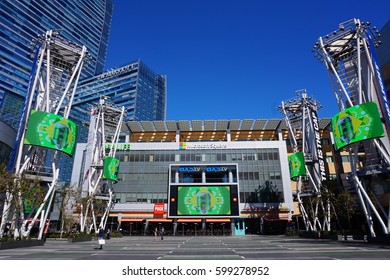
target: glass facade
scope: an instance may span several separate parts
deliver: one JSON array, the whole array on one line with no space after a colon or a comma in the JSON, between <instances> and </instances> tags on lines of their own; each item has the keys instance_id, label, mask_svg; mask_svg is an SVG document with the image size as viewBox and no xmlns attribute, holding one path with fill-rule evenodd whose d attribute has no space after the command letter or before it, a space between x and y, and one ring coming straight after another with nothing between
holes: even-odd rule
<instances>
[{"instance_id":1,"label":"glass facade","mask_svg":"<svg viewBox=\"0 0 390 280\"><path fill-rule=\"evenodd\" d=\"M70 117L78 126L78 143L83 143L87 141L88 135L88 128L82 124L90 121L90 113L92 106L99 103L99 99L103 96L107 97L107 103L125 107L125 112L124 121L131 121L136 120L140 121L165 120L166 100L166 80L165 76L155 74L150 68L140 61L134 62L93 77L86 78L79 82L74 100ZM73 159L71 158L62 156L61 163L60 181L69 182L72 173Z\"/></svg>"},{"instance_id":2,"label":"glass facade","mask_svg":"<svg viewBox=\"0 0 390 280\"><path fill-rule=\"evenodd\" d=\"M378 57L378 61L380 65L382 72L383 81L387 92L388 98L390 98L390 21L388 21L385 25L380 31L381 36L380 39L382 43L376 50L377 55Z\"/></svg>"},{"instance_id":3,"label":"glass facade","mask_svg":"<svg viewBox=\"0 0 390 280\"><path fill-rule=\"evenodd\" d=\"M77 44L86 46L89 53L93 58L85 67L82 73L83 77L92 76L103 72L106 57L113 7L112 0L101 0L97 1L85 0L55 0L51 1L37 0L26 1L22 0L0 1L0 53L2 58L0 65L0 119L17 129L24 97L26 93L32 65L33 58L31 54L34 46L33 40L51 29L59 30L63 37ZM12 102L13 106L9 106Z\"/></svg>"},{"instance_id":4,"label":"glass facade","mask_svg":"<svg viewBox=\"0 0 390 280\"><path fill-rule=\"evenodd\" d=\"M120 107L125 106L125 121L135 120L139 121L154 120L165 120L166 96L166 80L165 76L155 74L150 68L140 61L136 61L127 65L120 67L97 76L88 78L81 81L78 86L72 109L74 118L83 121L89 121L89 116L84 112L89 112L92 104L98 104L101 97L104 96L108 98L108 102Z\"/></svg>"},{"instance_id":5,"label":"glass facade","mask_svg":"<svg viewBox=\"0 0 390 280\"><path fill-rule=\"evenodd\" d=\"M15 144L16 132L12 127L5 123L1 121L0 122L0 132L1 130L0 139L0 164L5 163L3 164L7 164L11 153L13 148Z\"/></svg>"},{"instance_id":6,"label":"glass facade","mask_svg":"<svg viewBox=\"0 0 390 280\"><path fill-rule=\"evenodd\" d=\"M256 232L259 228L257 215L265 215L276 221L285 230L284 223L294 208L287 158L287 149L285 141L238 141L164 142L127 142L118 144L116 156L120 161L118 183L112 185L114 196L114 204L110 211L109 225L115 228L121 228L125 234L148 234L155 225L162 223L169 234L187 234L186 230L197 226L198 234L243 234L247 224L249 232ZM86 144L78 144L72 176L71 184L80 189L82 187L84 170L82 166ZM156 207L166 208L160 214L156 213ZM138 122L128 122L129 127ZM199 192L204 200L198 200ZM143 133L155 133L151 130Z\"/></svg>"},{"instance_id":7,"label":"glass facade","mask_svg":"<svg viewBox=\"0 0 390 280\"><path fill-rule=\"evenodd\" d=\"M167 197L168 175L169 164L176 164L180 163L185 165L198 164L235 163L239 164L240 200L243 203L248 202L252 197L254 192L267 181L271 182L280 195L281 201L273 201L275 202L283 202L283 186L279 153L278 148L268 148L264 149L233 149L226 151L203 150L201 151L190 150L168 151L161 150L153 151L146 151L118 152L117 156L120 160L119 181L114 187L116 203L167 203Z\"/></svg>"},{"instance_id":8,"label":"glass facade","mask_svg":"<svg viewBox=\"0 0 390 280\"><path fill-rule=\"evenodd\" d=\"M386 64L390 63L390 19L385 25L379 32L381 36L380 39L382 42L376 50L380 66L381 67L382 67Z\"/></svg>"}]
</instances>

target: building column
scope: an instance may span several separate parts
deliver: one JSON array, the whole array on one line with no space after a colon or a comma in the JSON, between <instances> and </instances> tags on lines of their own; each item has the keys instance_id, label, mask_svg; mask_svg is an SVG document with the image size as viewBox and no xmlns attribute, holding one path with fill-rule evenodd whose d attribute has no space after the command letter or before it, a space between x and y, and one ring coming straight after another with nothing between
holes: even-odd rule
<instances>
[{"instance_id":1,"label":"building column","mask_svg":"<svg viewBox=\"0 0 390 280\"><path fill-rule=\"evenodd\" d=\"M226 131L227 135L227 142L231 142L231 136L230 129L229 129Z\"/></svg>"},{"instance_id":2,"label":"building column","mask_svg":"<svg viewBox=\"0 0 390 280\"><path fill-rule=\"evenodd\" d=\"M231 234L232 236L236 235L235 232L235 228L236 220L234 219L232 219L230 224L231 226Z\"/></svg>"},{"instance_id":3,"label":"building column","mask_svg":"<svg viewBox=\"0 0 390 280\"><path fill-rule=\"evenodd\" d=\"M229 183L233 183L233 174L231 170L230 169L228 174L229 178Z\"/></svg>"},{"instance_id":4,"label":"building column","mask_svg":"<svg viewBox=\"0 0 390 280\"><path fill-rule=\"evenodd\" d=\"M282 131L279 127L278 132L278 139L279 141L283 141L283 138Z\"/></svg>"},{"instance_id":5,"label":"building column","mask_svg":"<svg viewBox=\"0 0 390 280\"><path fill-rule=\"evenodd\" d=\"M175 183L179 183L179 173L177 170L175 173Z\"/></svg>"},{"instance_id":6,"label":"building column","mask_svg":"<svg viewBox=\"0 0 390 280\"><path fill-rule=\"evenodd\" d=\"M176 236L177 232L177 219L174 219L173 224L173 235Z\"/></svg>"},{"instance_id":7,"label":"building column","mask_svg":"<svg viewBox=\"0 0 390 280\"><path fill-rule=\"evenodd\" d=\"M145 220L144 227L144 231L143 235L146 235L147 230L149 223L149 221L147 220Z\"/></svg>"},{"instance_id":8,"label":"building column","mask_svg":"<svg viewBox=\"0 0 390 280\"><path fill-rule=\"evenodd\" d=\"M180 141L180 132L178 129L176 132L176 136L175 140L178 144Z\"/></svg>"}]
</instances>

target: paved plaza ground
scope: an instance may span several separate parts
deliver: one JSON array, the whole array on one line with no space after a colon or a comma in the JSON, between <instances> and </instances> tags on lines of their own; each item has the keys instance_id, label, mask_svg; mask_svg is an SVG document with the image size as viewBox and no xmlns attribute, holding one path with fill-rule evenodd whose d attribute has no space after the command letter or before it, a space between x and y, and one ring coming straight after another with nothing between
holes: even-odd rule
<instances>
[{"instance_id":1,"label":"paved plaza ground","mask_svg":"<svg viewBox=\"0 0 390 280\"><path fill-rule=\"evenodd\" d=\"M96 241L91 241L71 243L66 240L48 239L44 246L29 247L14 249L0 250L0 260L22 260L246 260L350 260L390 260L390 246L360 242L349 242L343 241L308 239L295 237L277 236L263 236L253 235L251 236L166 236L164 240L155 240L153 236L127 236L120 238L113 238L107 241L102 250L96 250Z\"/></svg>"}]
</instances>

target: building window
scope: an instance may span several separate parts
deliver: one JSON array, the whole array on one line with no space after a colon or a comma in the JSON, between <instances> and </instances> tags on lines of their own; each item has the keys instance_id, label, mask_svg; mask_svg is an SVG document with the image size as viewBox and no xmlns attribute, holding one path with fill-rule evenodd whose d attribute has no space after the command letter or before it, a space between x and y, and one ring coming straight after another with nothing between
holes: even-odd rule
<instances>
[{"instance_id":1,"label":"building window","mask_svg":"<svg viewBox=\"0 0 390 280\"><path fill-rule=\"evenodd\" d=\"M349 156L348 155L345 155L341 156L342 163L343 162L349 162Z\"/></svg>"},{"instance_id":2,"label":"building window","mask_svg":"<svg viewBox=\"0 0 390 280\"><path fill-rule=\"evenodd\" d=\"M217 161L221 161L226 162L226 154L217 154Z\"/></svg>"}]
</instances>

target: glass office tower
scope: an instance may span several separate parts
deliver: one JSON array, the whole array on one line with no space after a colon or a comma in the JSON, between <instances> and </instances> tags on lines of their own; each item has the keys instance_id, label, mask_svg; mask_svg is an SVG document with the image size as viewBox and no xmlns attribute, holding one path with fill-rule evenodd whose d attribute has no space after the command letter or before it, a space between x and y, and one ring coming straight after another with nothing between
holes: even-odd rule
<instances>
[{"instance_id":1,"label":"glass office tower","mask_svg":"<svg viewBox=\"0 0 390 280\"><path fill-rule=\"evenodd\" d=\"M120 106L125 106L125 121L142 121L165 120L166 106L166 77L155 73L141 61L139 60L123 66L109 71L97 76L85 79L79 82L72 109L72 113L75 119L89 122L89 114L92 104L99 104L99 99L103 96L107 97L107 102Z\"/></svg>"},{"instance_id":2,"label":"glass office tower","mask_svg":"<svg viewBox=\"0 0 390 280\"><path fill-rule=\"evenodd\" d=\"M116 68L102 74L84 79L79 82L74 100L70 117L78 124L78 143L87 142L88 136L88 128L82 123L89 123L92 106L99 104L99 100L103 95L107 98L106 103L120 107L124 105L125 109L124 121L160 121L165 120L166 110L166 76L157 74L148 67L142 61L138 60L124 66ZM63 157L61 166L60 181L69 182L72 173L73 159L67 157Z\"/></svg>"},{"instance_id":3,"label":"glass office tower","mask_svg":"<svg viewBox=\"0 0 390 280\"><path fill-rule=\"evenodd\" d=\"M382 76L383 80L387 93L388 98L390 98L390 19L380 31L381 36L380 39L382 43L376 50L377 55L379 64L382 71Z\"/></svg>"},{"instance_id":4,"label":"glass office tower","mask_svg":"<svg viewBox=\"0 0 390 280\"><path fill-rule=\"evenodd\" d=\"M32 52L34 48L34 39L51 29L58 30L63 37L77 44L86 46L92 58L86 66L82 73L82 78L99 74L103 72L106 56L113 9L112 0L53 0L49 1L39 0L13 0L0 2L0 53L2 58L0 65L0 119L12 127L17 129L23 104L23 100L26 93L33 59Z\"/></svg>"}]
</instances>

